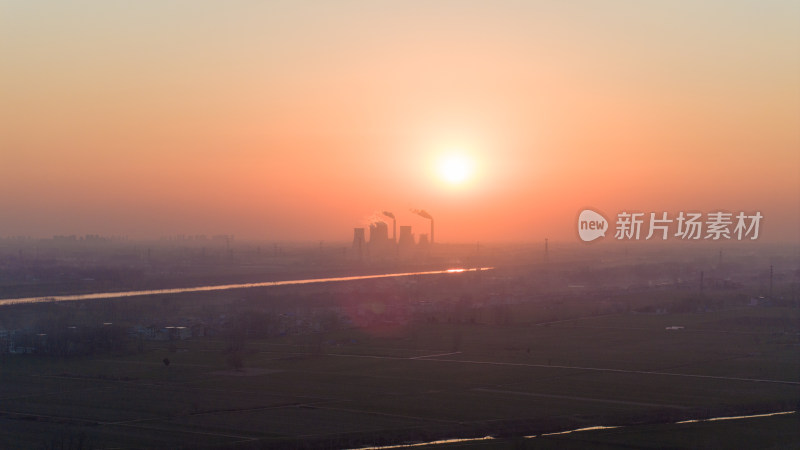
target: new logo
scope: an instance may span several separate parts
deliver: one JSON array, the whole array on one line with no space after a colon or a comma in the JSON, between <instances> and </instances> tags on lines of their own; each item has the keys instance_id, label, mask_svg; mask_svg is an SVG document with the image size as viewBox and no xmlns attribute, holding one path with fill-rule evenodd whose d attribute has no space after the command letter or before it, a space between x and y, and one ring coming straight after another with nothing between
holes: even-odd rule
<instances>
[{"instance_id":1,"label":"new logo","mask_svg":"<svg viewBox=\"0 0 800 450\"><path fill-rule=\"evenodd\" d=\"M585 242L589 242L604 236L608 228L608 222L601 214L590 209L586 209L581 211L578 218L578 233L581 240Z\"/></svg>"}]
</instances>

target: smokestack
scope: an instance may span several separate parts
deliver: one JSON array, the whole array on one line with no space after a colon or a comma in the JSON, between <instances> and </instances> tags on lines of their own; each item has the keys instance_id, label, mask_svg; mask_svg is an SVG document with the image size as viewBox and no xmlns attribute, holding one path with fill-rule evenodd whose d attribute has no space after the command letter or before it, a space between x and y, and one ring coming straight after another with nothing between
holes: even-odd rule
<instances>
[{"instance_id":1,"label":"smokestack","mask_svg":"<svg viewBox=\"0 0 800 450\"><path fill-rule=\"evenodd\" d=\"M430 220L431 229L430 236L430 244L434 244L434 220L432 216L427 212L424 210L412 210L412 212L422 217Z\"/></svg>"},{"instance_id":2,"label":"smokestack","mask_svg":"<svg viewBox=\"0 0 800 450\"><path fill-rule=\"evenodd\" d=\"M354 228L354 232L353 249L357 252L359 260L363 257L363 249L365 242L365 228ZM277 251L277 243L276 245L276 253Z\"/></svg>"},{"instance_id":3,"label":"smokestack","mask_svg":"<svg viewBox=\"0 0 800 450\"><path fill-rule=\"evenodd\" d=\"M382 214L385 216L393 219L392 238L392 242L397 242L396 229L396 219L393 213L387 211L383 211Z\"/></svg>"}]
</instances>

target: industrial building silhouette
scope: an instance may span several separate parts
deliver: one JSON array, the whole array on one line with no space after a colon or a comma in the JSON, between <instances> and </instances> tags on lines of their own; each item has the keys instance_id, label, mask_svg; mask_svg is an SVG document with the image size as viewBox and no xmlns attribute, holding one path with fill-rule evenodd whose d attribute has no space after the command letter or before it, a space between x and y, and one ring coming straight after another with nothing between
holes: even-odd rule
<instances>
[{"instance_id":1,"label":"industrial building silhouette","mask_svg":"<svg viewBox=\"0 0 800 450\"><path fill-rule=\"evenodd\" d=\"M433 218L426 211L418 210L412 210L413 213L430 220L430 235L423 233L416 240L411 226L403 225L399 226L399 237L397 233L397 223L394 214L386 211L381 212L385 216L392 219L392 234L390 238L387 223L381 220L377 220L369 225L369 241L366 240L366 230L363 226L354 228L354 233L352 249L354 254L360 259L367 255L372 257L408 255L416 249L429 249L433 244Z\"/></svg>"}]
</instances>

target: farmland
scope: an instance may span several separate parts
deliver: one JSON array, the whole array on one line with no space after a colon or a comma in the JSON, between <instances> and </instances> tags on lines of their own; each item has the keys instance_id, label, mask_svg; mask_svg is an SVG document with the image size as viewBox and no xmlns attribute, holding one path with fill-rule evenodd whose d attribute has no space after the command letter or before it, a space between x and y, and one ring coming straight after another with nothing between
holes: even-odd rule
<instances>
[{"instance_id":1,"label":"farmland","mask_svg":"<svg viewBox=\"0 0 800 450\"><path fill-rule=\"evenodd\" d=\"M800 315L795 251L791 248L731 249L724 254L708 247L673 252L647 247L607 251L589 246L553 253L545 260L522 247L482 248L480 264L494 269L213 291L6 304L0 308L0 448L73 449L100 448L352 448L492 436L490 440L431 445L446 448L567 448L669 445L676 448L789 447L798 441L797 414L723 422L677 423L681 421L797 410L800 398ZM107 280L109 292L138 287L185 287L190 273L200 283L286 279L446 269L446 260L475 262L477 248L443 249L426 264L373 266L349 261L340 253L316 250L282 256L240 252L216 266L205 267L202 253L162 250L164 262L149 263L140 284L126 276ZM17 292L58 295L87 293L69 283L36 281L42 269L32 263L23 277L7 279L6 298ZM53 259L52 274L81 270L83 259L77 254L73 260ZM596 426L620 427L564 434L554 433ZM188 257L180 271L162 271ZM220 269L224 279L202 277Z\"/></svg>"},{"instance_id":2,"label":"farmland","mask_svg":"<svg viewBox=\"0 0 800 450\"><path fill-rule=\"evenodd\" d=\"M800 403L800 359L798 355L798 309L785 307L751 308L742 307L700 314L612 314L544 323L516 320L511 326L480 323L420 323L380 328L345 328L325 333L249 339L243 344L241 367L234 368L226 358L227 340L213 337L185 340L173 345L152 341L136 352L68 358L47 358L34 355L3 355L0 376L0 440L5 448L56 448L66 442L90 448L219 447L264 448L341 448L456 437L533 435L588 426L675 422L682 419L792 410ZM775 420L779 429L796 423L796 417ZM666 330L678 324L684 329Z\"/></svg>"}]
</instances>

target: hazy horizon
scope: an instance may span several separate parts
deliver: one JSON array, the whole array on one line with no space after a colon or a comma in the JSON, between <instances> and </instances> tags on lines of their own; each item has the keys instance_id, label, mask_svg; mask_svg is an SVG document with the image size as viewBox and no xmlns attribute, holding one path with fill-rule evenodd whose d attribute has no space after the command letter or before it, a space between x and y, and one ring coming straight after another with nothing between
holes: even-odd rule
<instances>
[{"instance_id":1,"label":"hazy horizon","mask_svg":"<svg viewBox=\"0 0 800 450\"><path fill-rule=\"evenodd\" d=\"M584 207L605 212L610 220L620 211L762 213L760 242L800 242L800 37L796 25L800 4L775 0L763 2L658 3L458 2L207 2L0 2L0 168L0 236L123 235L142 240L180 234L233 234L240 240L349 242L355 227L364 227L385 210L418 233L427 233L428 221L410 211L423 208L436 218L436 242L577 242L574 221Z\"/></svg>"}]
</instances>

